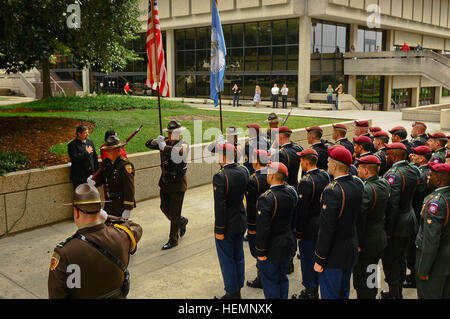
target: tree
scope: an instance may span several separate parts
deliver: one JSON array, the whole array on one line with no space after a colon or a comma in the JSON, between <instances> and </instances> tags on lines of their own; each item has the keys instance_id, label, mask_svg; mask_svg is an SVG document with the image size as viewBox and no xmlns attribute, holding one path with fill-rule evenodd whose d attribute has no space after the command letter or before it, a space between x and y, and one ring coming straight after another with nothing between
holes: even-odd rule
<instances>
[{"instance_id":1,"label":"tree","mask_svg":"<svg viewBox=\"0 0 450 319\"><path fill-rule=\"evenodd\" d=\"M137 55L125 47L127 41L133 39L140 30L141 24L139 20L139 0L7 0L0 13L0 20L4 23L0 36L0 69L4 69L9 73L23 72L37 66L42 66L43 98L51 97L49 65L49 58L57 52L71 54L79 68L94 66L106 72L118 71L124 68L129 61L138 59ZM74 4L80 4L81 24L78 28L69 27L67 22L72 12L67 12L69 5Z\"/></svg>"}]
</instances>

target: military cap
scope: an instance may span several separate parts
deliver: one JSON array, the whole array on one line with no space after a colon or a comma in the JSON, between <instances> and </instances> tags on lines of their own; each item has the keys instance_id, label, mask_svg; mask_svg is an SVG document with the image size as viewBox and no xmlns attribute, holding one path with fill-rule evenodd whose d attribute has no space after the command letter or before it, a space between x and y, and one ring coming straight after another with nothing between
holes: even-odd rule
<instances>
[{"instance_id":1,"label":"military cap","mask_svg":"<svg viewBox=\"0 0 450 319\"><path fill-rule=\"evenodd\" d=\"M268 173L270 174L274 172L272 171L276 171L281 173L285 175L286 176L288 176L288 170L286 166L283 163L279 162L270 162L268 165Z\"/></svg>"},{"instance_id":2,"label":"military cap","mask_svg":"<svg viewBox=\"0 0 450 319\"><path fill-rule=\"evenodd\" d=\"M345 147L341 146L334 146L328 148L328 155L333 159L349 166L351 166L353 162L352 154Z\"/></svg>"},{"instance_id":3,"label":"military cap","mask_svg":"<svg viewBox=\"0 0 450 319\"><path fill-rule=\"evenodd\" d=\"M450 151L446 151L446 158L450 158Z\"/></svg>"},{"instance_id":4,"label":"military cap","mask_svg":"<svg viewBox=\"0 0 450 319\"><path fill-rule=\"evenodd\" d=\"M427 128L426 124L423 122L419 122L417 121L413 123L412 126L413 127L418 125L421 126L425 126L423 127Z\"/></svg>"},{"instance_id":5,"label":"military cap","mask_svg":"<svg viewBox=\"0 0 450 319\"><path fill-rule=\"evenodd\" d=\"M112 135L107 138L105 146L101 147L101 149L112 149L122 147L126 145L128 143L121 143L120 139L115 135Z\"/></svg>"},{"instance_id":6,"label":"military cap","mask_svg":"<svg viewBox=\"0 0 450 319\"><path fill-rule=\"evenodd\" d=\"M389 139L389 134L387 132L383 131L379 131L377 132L376 132L373 134L374 138L381 137L381 136L388 137Z\"/></svg>"},{"instance_id":7,"label":"military cap","mask_svg":"<svg viewBox=\"0 0 450 319\"><path fill-rule=\"evenodd\" d=\"M393 134L397 134L397 132L401 131L405 131L406 133L406 129L404 127L400 126L397 126L395 127L390 130L389 129L389 133Z\"/></svg>"},{"instance_id":8,"label":"military cap","mask_svg":"<svg viewBox=\"0 0 450 319\"><path fill-rule=\"evenodd\" d=\"M235 126L231 126L226 129L226 135L229 136L239 135L239 132Z\"/></svg>"},{"instance_id":9,"label":"military cap","mask_svg":"<svg viewBox=\"0 0 450 319\"><path fill-rule=\"evenodd\" d=\"M450 164L442 163L437 163L429 162L428 165L433 172L440 173L450 174Z\"/></svg>"},{"instance_id":10,"label":"military cap","mask_svg":"<svg viewBox=\"0 0 450 319\"><path fill-rule=\"evenodd\" d=\"M332 124L332 126L334 129L343 130L347 131L347 127L343 124Z\"/></svg>"},{"instance_id":11,"label":"military cap","mask_svg":"<svg viewBox=\"0 0 450 319\"><path fill-rule=\"evenodd\" d=\"M387 150L391 150L398 149L402 150L407 151L407 150L406 146L402 143L393 143L391 144L386 144L385 146Z\"/></svg>"},{"instance_id":12,"label":"military cap","mask_svg":"<svg viewBox=\"0 0 450 319\"><path fill-rule=\"evenodd\" d=\"M318 155L317 151L311 148L312 149L306 149L301 152L298 152L296 153L300 158L306 156L311 155L309 156L314 156L318 157Z\"/></svg>"},{"instance_id":13,"label":"military cap","mask_svg":"<svg viewBox=\"0 0 450 319\"><path fill-rule=\"evenodd\" d=\"M289 127L285 126L283 126L279 128L278 131L280 133L292 133L292 131Z\"/></svg>"},{"instance_id":14,"label":"military cap","mask_svg":"<svg viewBox=\"0 0 450 319\"><path fill-rule=\"evenodd\" d=\"M318 131L323 132L323 129L321 127L317 126L313 126L306 128L307 133L308 132L313 131Z\"/></svg>"},{"instance_id":15,"label":"military cap","mask_svg":"<svg viewBox=\"0 0 450 319\"><path fill-rule=\"evenodd\" d=\"M368 155L355 159L361 164L372 164L381 165L381 161L380 160L377 156L373 155Z\"/></svg>"},{"instance_id":16,"label":"military cap","mask_svg":"<svg viewBox=\"0 0 450 319\"><path fill-rule=\"evenodd\" d=\"M258 156L263 157L269 159L271 158L270 153L264 150L260 149L254 149L253 152Z\"/></svg>"},{"instance_id":17,"label":"military cap","mask_svg":"<svg viewBox=\"0 0 450 319\"><path fill-rule=\"evenodd\" d=\"M270 113L268 116L267 120L263 121L266 123L275 123L279 122L279 120L278 116L274 113Z\"/></svg>"},{"instance_id":18,"label":"military cap","mask_svg":"<svg viewBox=\"0 0 450 319\"><path fill-rule=\"evenodd\" d=\"M86 183L80 185L75 189L72 203L64 204L64 205L68 206L68 205L76 207L84 213L89 214L96 214L100 212L101 208L101 203L106 202L111 202L110 200L106 201L101 201L100 195L96 187Z\"/></svg>"},{"instance_id":19,"label":"military cap","mask_svg":"<svg viewBox=\"0 0 450 319\"><path fill-rule=\"evenodd\" d=\"M253 123L251 124L247 124L246 127L249 128L253 128L257 130L260 130L261 128L261 126L257 123Z\"/></svg>"},{"instance_id":20,"label":"military cap","mask_svg":"<svg viewBox=\"0 0 450 319\"><path fill-rule=\"evenodd\" d=\"M432 134L428 133L429 138L442 139L448 139L448 138L445 134L441 132L439 132Z\"/></svg>"},{"instance_id":21,"label":"military cap","mask_svg":"<svg viewBox=\"0 0 450 319\"><path fill-rule=\"evenodd\" d=\"M378 132L383 130L379 127L371 127L370 126L369 131L373 133Z\"/></svg>"},{"instance_id":22,"label":"military cap","mask_svg":"<svg viewBox=\"0 0 450 319\"><path fill-rule=\"evenodd\" d=\"M423 146L413 147L411 149L414 154L420 155L424 155L432 152L432 149L429 147L425 145L421 145Z\"/></svg>"},{"instance_id":23,"label":"military cap","mask_svg":"<svg viewBox=\"0 0 450 319\"><path fill-rule=\"evenodd\" d=\"M367 121L355 121L355 125L358 127L369 127L369 122Z\"/></svg>"},{"instance_id":24,"label":"military cap","mask_svg":"<svg viewBox=\"0 0 450 319\"><path fill-rule=\"evenodd\" d=\"M221 143L223 144L219 144L216 146L216 150L221 153L228 152L233 152L237 151L236 147L233 144L229 143Z\"/></svg>"},{"instance_id":25,"label":"military cap","mask_svg":"<svg viewBox=\"0 0 450 319\"><path fill-rule=\"evenodd\" d=\"M370 137L363 135L360 136L355 138L353 138L353 141L356 143L372 143L372 141Z\"/></svg>"},{"instance_id":26,"label":"military cap","mask_svg":"<svg viewBox=\"0 0 450 319\"><path fill-rule=\"evenodd\" d=\"M174 120L173 120L169 122L167 128L162 130L164 131L162 132L166 132L171 133L176 130L178 129L182 130L186 128L184 127L182 127L180 123L178 121Z\"/></svg>"}]
</instances>

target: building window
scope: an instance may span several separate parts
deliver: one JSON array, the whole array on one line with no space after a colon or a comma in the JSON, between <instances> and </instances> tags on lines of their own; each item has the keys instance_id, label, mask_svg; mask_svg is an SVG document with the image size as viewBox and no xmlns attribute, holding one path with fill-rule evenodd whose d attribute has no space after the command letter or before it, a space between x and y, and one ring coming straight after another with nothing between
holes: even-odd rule
<instances>
[{"instance_id":1,"label":"building window","mask_svg":"<svg viewBox=\"0 0 450 319\"><path fill-rule=\"evenodd\" d=\"M442 90L442 97L450 97L450 89L443 87Z\"/></svg>"},{"instance_id":2,"label":"building window","mask_svg":"<svg viewBox=\"0 0 450 319\"><path fill-rule=\"evenodd\" d=\"M427 88L420 88L419 103L420 106L431 105L429 104L434 104L435 88L433 87L429 87Z\"/></svg>"},{"instance_id":3,"label":"building window","mask_svg":"<svg viewBox=\"0 0 450 319\"><path fill-rule=\"evenodd\" d=\"M397 109L398 109L411 106L411 99L412 89L394 89L393 91L392 89L391 104L392 108Z\"/></svg>"},{"instance_id":4,"label":"building window","mask_svg":"<svg viewBox=\"0 0 450 319\"><path fill-rule=\"evenodd\" d=\"M382 110L384 91L384 77L378 76L357 76L356 81L356 98L363 108L367 110Z\"/></svg>"},{"instance_id":5,"label":"building window","mask_svg":"<svg viewBox=\"0 0 450 319\"><path fill-rule=\"evenodd\" d=\"M344 75L343 65L344 61L343 55L349 49L348 40L348 25L317 20L313 20L311 31L311 77L310 84L311 92L318 92L323 93L330 83L334 88L341 82L344 86L344 92L347 92L347 79Z\"/></svg>"},{"instance_id":6,"label":"building window","mask_svg":"<svg viewBox=\"0 0 450 319\"><path fill-rule=\"evenodd\" d=\"M386 49L385 39L386 39L385 32L384 30L370 29L360 26L358 30L358 34L357 35L358 39L357 52L376 52L385 51Z\"/></svg>"},{"instance_id":7,"label":"building window","mask_svg":"<svg viewBox=\"0 0 450 319\"><path fill-rule=\"evenodd\" d=\"M289 98L294 101L297 84L298 72L298 58L299 28L298 19L283 20L222 25L227 50L223 97L231 98L232 93L231 89L235 83L241 88L241 99L253 99L256 84L260 85L262 90L262 99L270 99L270 89L276 81L280 87L284 83L288 83L289 91ZM210 39L210 26L175 31L176 69L176 96L209 97ZM196 83L197 86L187 90L190 82Z\"/></svg>"}]
</instances>

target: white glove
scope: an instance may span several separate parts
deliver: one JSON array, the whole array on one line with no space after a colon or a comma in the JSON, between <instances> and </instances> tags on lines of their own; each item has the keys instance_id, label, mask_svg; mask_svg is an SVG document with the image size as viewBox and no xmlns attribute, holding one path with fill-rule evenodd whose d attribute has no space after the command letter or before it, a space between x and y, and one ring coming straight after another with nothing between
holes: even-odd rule
<instances>
[{"instance_id":1,"label":"white glove","mask_svg":"<svg viewBox=\"0 0 450 319\"><path fill-rule=\"evenodd\" d=\"M131 211L129 210L124 210L122 214L122 218L127 219L129 219L130 215L131 215Z\"/></svg>"},{"instance_id":2,"label":"white glove","mask_svg":"<svg viewBox=\"0 0 450 319\"><path fill-rule=\"evenodd\" d=\"M100 221L101 219L104 223L107 219L108 217L108 215L102 208L100 211Z\"/></svg>"},{"instance_id":3,"label":"white glove","mask_svg":"<svg viewBox=\"0 0 450 319\"><path fill-rule=\"evenodd\" d=\"M164 136L160 136L162 135L158 136L157 141L156 141L160 149L160 150L164 150L164 149L166 145L165 139Z\"/></svg>"},{"instance_id":4,"label":"white glove","mask_svg":"<svg viewBox=\"0 0 450 319\"><path fill-rule=\"evenodd\" d=\"M92 175L90 175L87 179L87 183L91 186L95 186L96 184L96 182L92 179Z\"/></svg>"},{"instance_id":5,"label":"white glove","mask_svg":"<svg viewBox=\"0 0 450 319\"><path fill-rule=\"evenodd\" d=\"M218 139L218 144L221 145L225 143L224 136L221 134Z\"/></svg>"},{"instance_id":6,"label":"white glove","mask_svg":"<svg viewBox=\"0 0 450 319\"><path fill-rule=\"evenodd\" d=\"M272 157L277 151L276 149L272 148L271 149L270 147L269 152Z\"/></svg>"}]
</instances>

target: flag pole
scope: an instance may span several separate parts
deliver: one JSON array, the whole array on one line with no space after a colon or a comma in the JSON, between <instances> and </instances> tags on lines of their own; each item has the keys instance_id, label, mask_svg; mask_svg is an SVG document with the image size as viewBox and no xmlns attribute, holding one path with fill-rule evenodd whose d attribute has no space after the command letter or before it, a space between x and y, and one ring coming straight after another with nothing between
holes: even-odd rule
<instances>
[{"instance_id":1,"label":"flag pole","mask_svg":"<svg viewBox=\"0 0 450 319\"><path fill-rule=\"evenodd\" d=\"M156 71L157 89L158 103L159 121L160 131L160 135L162 135L162 117L161 112L160 95L160 91L159 87L160 83L159 68L157 62L158 61L157 56L156 33L156 27L154 9L155 9L154 4L154 0L151 0L152 6L151 10L153 27L153 31L154 39L153 37L154 44L153 42L154 48L154 53L153 51L154 56L154 60L152 60L156 63L155 67Z\"/></svg>"},{"instance_id":2,"label":"flag pole","mask_svg":"<svg viewBox=\"0 0 450 319\"><path fill-rule=\"evenodd\" d=\"M219 98L219 102L220 118L220 129L223 135L223 129L222 112L222 108L221 95L220 90L221 92L221 87L219 84L219 91L218 89Z\"/></svg>"}]
</instances>

